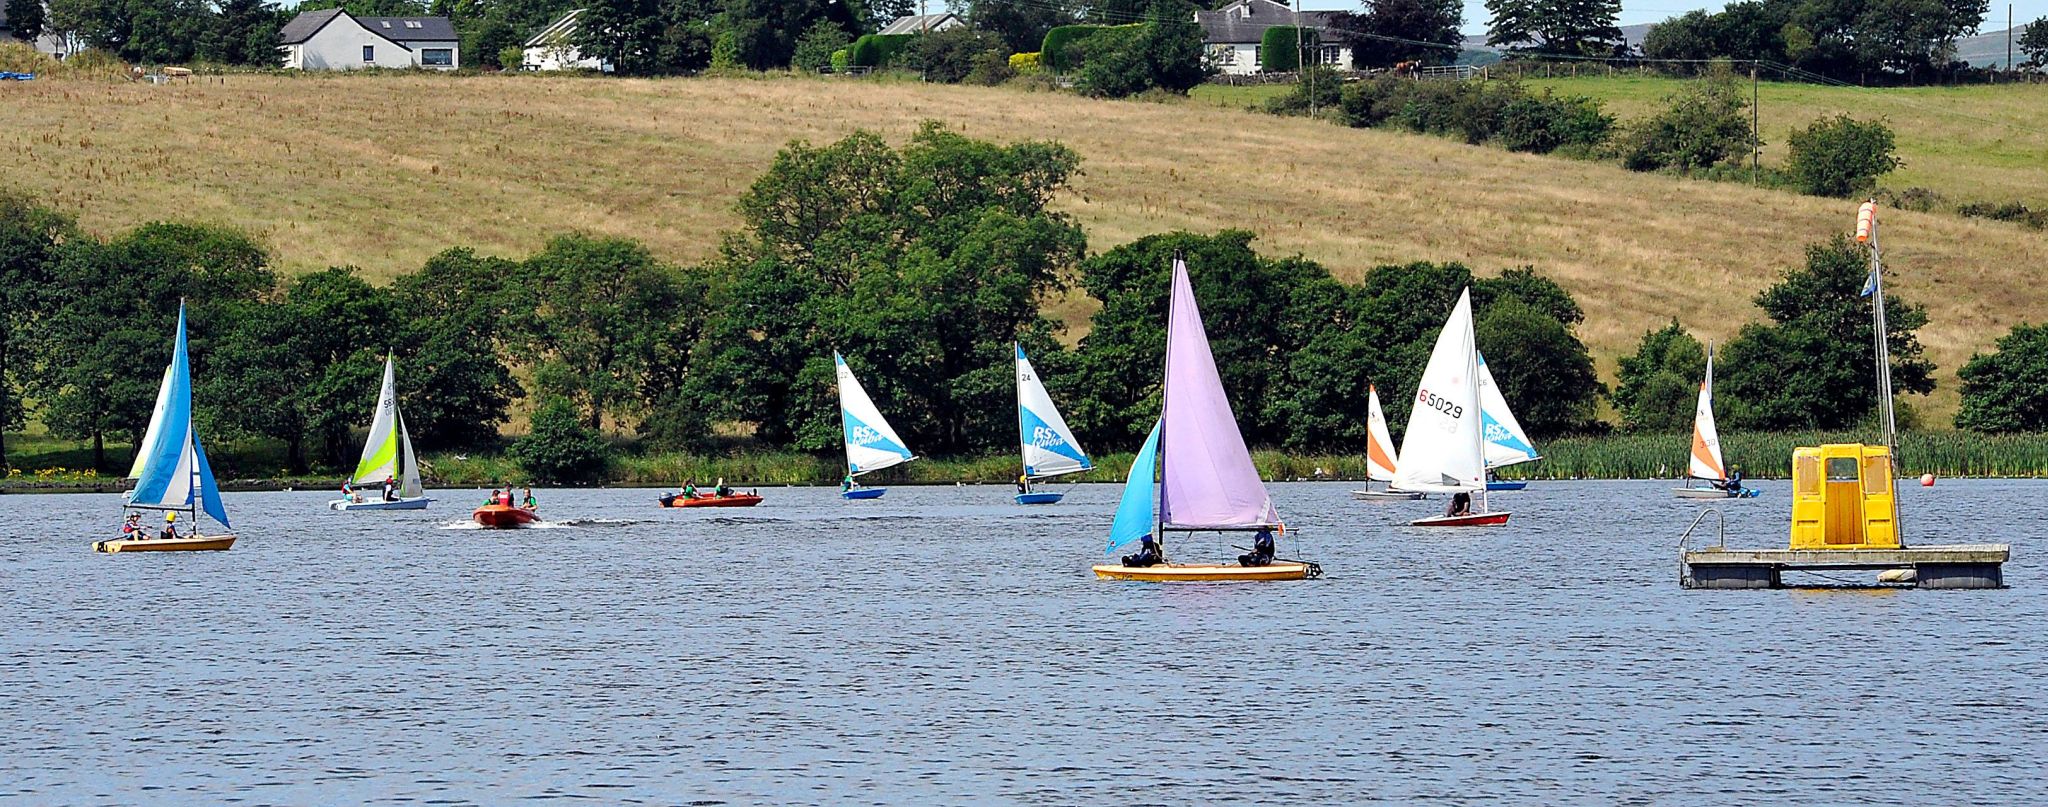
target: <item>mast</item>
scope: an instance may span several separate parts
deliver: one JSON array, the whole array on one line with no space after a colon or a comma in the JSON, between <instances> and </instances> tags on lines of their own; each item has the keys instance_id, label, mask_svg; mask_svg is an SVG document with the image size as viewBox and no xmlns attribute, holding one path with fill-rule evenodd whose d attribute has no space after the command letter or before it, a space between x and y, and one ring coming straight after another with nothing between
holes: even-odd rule
<instances>
[{"instance_id":1,"label":"mast","mask_svg":"<svg viewBox=\"0 0 2048 807\"><path fill-rule=\"evenodd\" d=\"M1898 465L1896 430L1894 415L1893 389L1889 361L1888 332L1882 276L1881 248L1879 241L1879 225L1876 214L1876 204L1873 198L1865 203L1859 213L1859 240L1868 240L1870 259L1870 284L1872 303L1874 354L1878 400L1884 443L1892 453L1894 469Z\"/></svg>"},{"instance_id":2,"label":"mast","mask_svg":"<svg viewBox=\"0 0 2048 807\"><path fill-rule=\"evenodd\" d=\"M1177 248L1174 252L1169 271L1167 295L1169 300L1168 323L1163 344L1160 425L1160 439L1156 448L1155 461L1159 483L1159 500L1154 509L1156 539L1159 544L1162 562L1164 559L1164 505L1166 470L1166 444L1165 425L1171 376L1170 367L1172 348L1172 329L1175 296L1173 287L1179 267L1184 261L1184 251Z\"/></svg>"}]
</instances>

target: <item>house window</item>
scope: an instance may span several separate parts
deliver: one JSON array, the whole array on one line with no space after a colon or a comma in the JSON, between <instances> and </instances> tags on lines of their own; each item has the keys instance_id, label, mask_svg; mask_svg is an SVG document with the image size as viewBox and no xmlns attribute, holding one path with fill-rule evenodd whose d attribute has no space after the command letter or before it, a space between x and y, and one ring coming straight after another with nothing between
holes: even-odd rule
<instances>
[{"instance_id":1,"label":"house window","mask_svg":"<svg viewBox=\"0 0 2048 807\"><path fill-rule=\"evenodd\" d=\"M452 67L454 63L452 49L442 48L430 48L421 50L421 62L423 66L444 67Z\"/></svg>"},{"instance_id":2,"label":"house window","mask_svg":"<svg viewBox=\"0 0 2048 807\"><path fill-rule=\"evenodd\" d=\"M1333 45L1323 45L1319 57L1319 63L1325 65L1338 65L1341 57L1341 46Z\"/></svg>"},{"instance_id":3,"label":"house window","mask_svg":"<svg viewBox=\"0 0 2048 807\"><path fill-rule=\"evenodd\" d=\"M365 63L375 63L375 47L372 45L364 45L362 48L362 61Z\"/></svg>"}]
</instances>

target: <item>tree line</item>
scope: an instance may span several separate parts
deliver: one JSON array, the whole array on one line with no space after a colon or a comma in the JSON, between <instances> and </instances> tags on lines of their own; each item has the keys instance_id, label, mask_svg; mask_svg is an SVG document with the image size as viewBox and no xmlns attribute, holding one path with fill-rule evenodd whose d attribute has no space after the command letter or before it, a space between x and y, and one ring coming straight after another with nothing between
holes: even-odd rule
<instances>
[{"instance_id":1,"label":"tree line","mask_svg":"<svg viewBox=\"0 0 2048 807\"><path fill-rule=\"evenodd\" d=\"M519 261L452 247L386 286L344 266L284 278L261 245L231 228L158 222L101 239L26 196L0 198L0 426L17 431L33 419L57 436L91 442L99 469L122 466L109 444L132 444L146 427L180 298L189 303L200 426L213 438L266 438L284 445L293 471L342 465L374 400L382 356L395 355L407 422L422 449L491 450L523 398L535 432L512 452L553 479L601 469L609 435L649 449L720 450L754 447L836 454L841 436L831 355L842 352L895 427L921 454L956 455L1010 451L1015 435L1011 342L1023 344L1083 442L1107 452L1136 444L1157 414L1170 255L1186 254L1223 378L1249 441L1297 452L1356 452L1364 448L1366 390L1376 384L1394 422L1401 422L1436 332L1461 288L1473 289L1478 343L1521 421L1537 438L1602 431L1603 387L1575 330L1586 315L1566 289L1526 267L1483 278L1456 262L1375 266L1349 285L1306 257L1260 255L1250 232L1158 233L1091 255L1082 228L1050 204L1067 190L1081 158L1057 142L984 143L930 122L899 148L865 132L825 145L792 142L736 201L742 222L700 266L678 267L628 239L564 233ZM1813 246L1806 263L1756 299L1770 322L1749 325L1718 354L1723 421L1731 429L1845 428L1867 417L1874 402L1867 357L1870 330L1861 251L1841 240ZM2038 379L2048 340L2023 327L1965 370L1964 427L2006 430L2048 428L2048 389ZM1651 334L1622 367L1613 401L1624 429L1682 429L1704 359L1698 342L1675 325ZM1913 336L1925 311L1895 297L1887 299L1897 388L1929 392L1934 369ZM1094 304L1085 335L1069 347L1046 302L1076 292Z\"/></svg>"}]
</instances>

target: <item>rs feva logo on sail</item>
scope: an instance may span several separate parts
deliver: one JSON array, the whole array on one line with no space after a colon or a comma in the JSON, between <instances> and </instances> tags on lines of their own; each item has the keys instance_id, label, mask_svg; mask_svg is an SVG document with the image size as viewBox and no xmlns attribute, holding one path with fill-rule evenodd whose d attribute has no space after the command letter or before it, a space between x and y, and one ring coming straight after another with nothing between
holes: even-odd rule
<instances>
[{"instance_id":1,"label":"rs feva logo on sail","mask_svg":"<svg viewBox=\"0 0 2048 807\"><path fill-rule=\"evenodd\" d=\"M1085 463L1087 458L1059 433L1060 432L1028 408L1021 408L1020 410L1026 433L1029 435L1028 444L1035 448Z\"/></svg>"}]
</instances>

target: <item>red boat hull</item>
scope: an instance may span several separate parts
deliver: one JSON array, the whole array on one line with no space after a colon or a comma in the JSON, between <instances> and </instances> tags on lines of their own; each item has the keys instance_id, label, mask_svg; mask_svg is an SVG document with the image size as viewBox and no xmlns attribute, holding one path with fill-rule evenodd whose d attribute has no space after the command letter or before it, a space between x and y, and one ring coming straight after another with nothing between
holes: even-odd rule
<instances>
[{"instance_id":1,"label":"red boat hull","mask_svg":"<svg viewBox=\"0 0 2048 807\"><path fill-rule=\"evenodd\" d=\"M750 507L760 504L764 497L752 494L733 494L726 496L699 496L695 498L688 498L680 496L664 496L659 501L662 506L674 508L713 507Z\"/></svg>"},{"instance_id":2,"label":"red boat hull","mask_svg":"<svg viewBox=\"0 0 2048 807\"><path fill-rule=\"evenodd\" d=\"M486 505L473 510L472 517L474 521L485 528L502 529L516 528L539 519L534 511L523 508L504 505Z\"/></svg>"},{"instance_id":3,"label":"red boat hull","mask_svg":"<svg viewBox=\"0 0 2048 807\"><path fill-rule=\"evenodd\" d=\"M1460 516L1442 516L1415 520L1410 522L1410 526L1425 527L1475 527L1504 525L1509 521L1510 512L1490 512Z\"/></svg>"}]
</instances>

